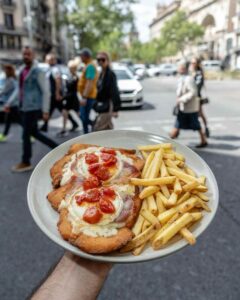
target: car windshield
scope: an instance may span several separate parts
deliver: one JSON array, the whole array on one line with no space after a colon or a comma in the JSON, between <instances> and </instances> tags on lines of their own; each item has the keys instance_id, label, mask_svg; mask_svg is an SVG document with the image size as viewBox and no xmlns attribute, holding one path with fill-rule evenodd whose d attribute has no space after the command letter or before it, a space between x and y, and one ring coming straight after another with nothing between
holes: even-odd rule
<instances>
[{"instance_id":1,"label":"car windshield","mask_svg":"<svg viewBox=\"0 0 240 300\"><path fill-rule=\"evenodd\" d=\"M129 74L126 70L118 69L114 69L114 73L115 73L118 80L125 80L132 79L131 74Z\"/></svg>"}]
</instances>

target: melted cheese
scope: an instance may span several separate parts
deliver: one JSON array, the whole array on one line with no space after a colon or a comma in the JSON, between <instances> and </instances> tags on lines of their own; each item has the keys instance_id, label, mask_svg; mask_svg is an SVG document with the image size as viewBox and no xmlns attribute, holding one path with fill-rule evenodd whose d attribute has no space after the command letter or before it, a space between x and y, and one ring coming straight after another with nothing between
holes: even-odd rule
<instances>
[{"instance_id":1,"label":"melted cheese","mask_svg":"<svg viewBox=\"0 0 240 300\"><path fill-rule=\"evenodd\" d=\"M89 153L93 153L99 156L100 157L102 147L99 148L95 147L89 147L91 148L84 149L77 152L76 154L72 155L71 159L63 168L63 173L61 181L61 186L65 184L70 180L73 175L73 171L71 169L72 164L77 160L77 172L81 175L86 178L90 176L91 175L88 171L88 169L89 165L85 162L85 157L81 154ZM116 151L117 163L116 168L114 168L112 175L108 182L118 177L121 172L123 168L123 163L126 162L130 164L134 164L133 163L132 159L122 154L121 153L120 151Z\"/></svg>"},{"instance_id":2,"label":"melted cheese","mask_svg":"<svg viewBox=\"0 0 240 300\"><path fill-rule=\"evenodd\" d=\"M121 186L115 186L111 187L116 191L116 197L112 202L115 208L115 212L112 214L104 214L99 223L95 224L90 224L84 221L83 216L87 208L93 204L91 204L86 202L79 206L76 202L75 197L83 193L83 190L81 189L71 195L68 195L64 201L63 199L59 208L68 208L68 218L71 223L73 229L73 233L78 234L82 232L87 235L95 237L100 236L106 237L111 236L117 234L117 229L123 227L125 223L118 223L114 222L118 217L121 213L124 205L123 200L127 195L132 196L134 195L135 187L128 185L123 185Z\"/></svg>"}]
</instances>

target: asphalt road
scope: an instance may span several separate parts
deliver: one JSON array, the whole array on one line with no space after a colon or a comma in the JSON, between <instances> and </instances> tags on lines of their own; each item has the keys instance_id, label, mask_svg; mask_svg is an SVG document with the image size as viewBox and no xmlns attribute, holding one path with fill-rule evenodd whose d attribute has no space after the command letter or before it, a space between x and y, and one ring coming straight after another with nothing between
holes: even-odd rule
<instances>
[{"instance_id":1,"label":"asphalt road","mask_svg":"<svg viewBox=\"0 0 240 300\"><path fill-rule=\"evenodd\" d=\"M206 84L211 103L206 108L212 136L209 142L209 148L198 152L207 162L215 174L219 184L220 192L220 206L215 219L209 228L198 240L197 244L193 247L189 247L167 258L146 263L123 265L115 265L110 274L99 296L100 300L125 299L134 299L143 300L148 299L187 300L240 300L240 287L239 283L240 269L240 220L239 216L240 206L239 198L240 190L239 180L240 158L240 138L239 127L240 123L239 82L227 81L217 81ZM9 168L19 160L21 154L20 129L16 124L12 130L8 143L0 145L1 169L0 175L1 189L0 214L0 300L14 300L25 299L44 276L50 267L62 255L63 250L48 239L37 227L32 220L27 207L26 194L27 184L30 174L12 174ZM124 128L151 131L158 134L167 135L174 121L171 113L175 97L175 80L171 78L148 79L143 82L146 102L142 110L122 111L120 117L115 122L116 128ZM179 141L192 147L198 142L198 138L194 132L182 132ZM37 141L34 146L34 164L38 162L49 150ZM59 117L51 122L52 128L50 135L54 136L61 125Z\"/></svg>"}]
</instances>

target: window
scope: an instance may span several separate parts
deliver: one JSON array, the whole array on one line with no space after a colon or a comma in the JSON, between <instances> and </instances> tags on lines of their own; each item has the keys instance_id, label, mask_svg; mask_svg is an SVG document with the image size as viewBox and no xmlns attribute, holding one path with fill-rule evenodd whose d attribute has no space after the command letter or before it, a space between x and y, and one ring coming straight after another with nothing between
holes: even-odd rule
<instances>
[{"instance_id":1,"label":"window","mask_svg":"<svg viewBox=\"0 0 240 300\"><path fill-rule=\"evenodd\" d=\"M0 36L0 49L3 49L4 47L3 39L3 35L1 33Z\"/></svg>"},{"instance_id":2,"label":"window","mask_svg":"<svg viewBox=\"0 0 240 300\"><path fill-rule=\"evenodd\" d=\"M4 19L5 25L7 29L14 29L14 22L13 15L11 14L6 14L8 13L4 14Z\"/></svg>"},{"instance_id":3,"label":"window","mask_svg":"<svg viewBox=\"0 0 240 300\"><path fill-rule=\"evenodd\" d=\"M3 0L3 4L6 5L12 5L13 3L13 1L11 0Z\"/></svg>"},{"instance_id":4,"label":"window","mask_svg":"<svg viewBox=\"0 0 240 300\"><path fill-rule=\"evenodd\" d=\"M14 49L15 47L15 38L12 36L8 35L6 36L7 44L7 48L10 49Z\"/></svg>"}]
</instances>

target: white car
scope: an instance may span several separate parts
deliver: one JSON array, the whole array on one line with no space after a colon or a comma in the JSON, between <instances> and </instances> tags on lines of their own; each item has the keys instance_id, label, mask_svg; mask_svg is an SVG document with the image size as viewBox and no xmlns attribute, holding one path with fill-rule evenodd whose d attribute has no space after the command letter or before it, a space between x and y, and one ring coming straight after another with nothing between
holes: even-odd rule
<instances>
[{"instance_id":1,"label":"white car","mask_svg":"<svg viewBox=\"0 0 240 300\"><path fill-rule=\"evenodd\" d=\"M221 67L222 65L221 61L217 60L206 60L202 62L203 69L206 71L217 71L217 72L221 71Z\"/></svg>"},{"instance_id":2,"label":"white car","mask_svg":"<svg viewBox=\"0 0 240 300\"><path fill-rule=\"evenodd\" d=\"M151 77L159 76L159 67L155 65L149 65L149 67L147 69L148 76Z\"/></svg>"},{"instance_id":3,"label":"white car","mask_svg":"<svg viewBox=\"0 0 240 300\"><path fill-rule=\"evenodd\" d=\"M165 63L167 64L163 64L159 65L159 70L158 74L161 75L169 76L172 75L176 75L177 73L177 66L175 64Z\"/></svg>"},{"instance_id":4,"label":"white car","mask_svg":"<svg viewBox=\"0 0 240 300\"><path fill-rule=\"evenodd\" d=\"M117 79L118 86L120 94L121 102L121 107L142 107L143 103L143 88L139 81L134 78L134 76L128 68L124 66L118 65L120 66L113 66L113 70L116 75Z\"/></svg>"}]
</instances>

